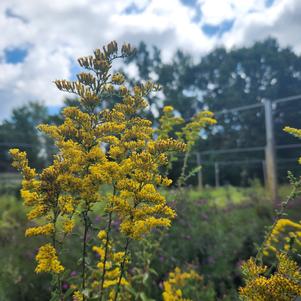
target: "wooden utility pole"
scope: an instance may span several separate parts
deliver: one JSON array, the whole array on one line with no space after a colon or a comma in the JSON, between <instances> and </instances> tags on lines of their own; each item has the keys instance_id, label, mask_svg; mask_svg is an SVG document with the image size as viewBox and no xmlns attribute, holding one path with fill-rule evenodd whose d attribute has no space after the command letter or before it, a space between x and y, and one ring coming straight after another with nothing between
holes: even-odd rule
<instances>
[{"instance_id":1,"label":"wooden utility pole","mask_svg":"<svg viewBox=\"0 0 301 301\"><path fill-rule=\"evenodd\" d=\"M214 165L215 169L215 185L216 187L220 187L220 180L219 176L220 178L220 173L218 161L217 163L216 161Z\"/></svg>"},{"instance_id":2,"label":"wooden utility pole","mask_svg":"<svg viewBox=\"0 0 301 301\"><path fill-rule=\"evenodd\" d=\"M276 153L275 148L274 127L273 120L273 113L272 104L271 100L266 100L265 98L264 102L265 114L266 137L265 160L266 166L266 170L267 186L272 199L274 201L278 200L277 177Z\"/></svg>"},{"instance_id":3,"label":"wooden utility pole","mask_svg":"<svg viewBox=\"0 0 301 301\"><path fill-rule=\"evenodd\" d=\"M201 167L198 171L197 175L198 179L198 188L201 189L203 188L203 180L202 169ZM197 167L200 167L201 165L201 156L199 152L196 152L196 157Z\"/></svg>"}]
</instances>

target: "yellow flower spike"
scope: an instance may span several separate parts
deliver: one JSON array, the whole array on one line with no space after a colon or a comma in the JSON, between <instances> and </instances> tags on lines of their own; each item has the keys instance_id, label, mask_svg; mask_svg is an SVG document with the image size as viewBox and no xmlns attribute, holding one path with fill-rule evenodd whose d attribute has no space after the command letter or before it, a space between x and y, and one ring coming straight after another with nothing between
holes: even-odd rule
<instances>
[{"instance_id":1,"label":"yellow flower spike","mask_svg":"<svg viewBox=\"0 0 301 301\"><path fill-rule=\"evenodd\" d=\"M37 256L36 254L36 259L38 263L36 270L35 268L36 273L47 272L51 272L57 274L58 274L64 271L64 267L61 264L57 257L55 248L50 244L47 244L40 247Z\"/></svg>"},{"instance_id":2,"label":"yellow flower spike","mask_svg":"<svg viewBox=\"0 0 301 301\"><path fill-rule=\"evenodd\" d=\"M271 250L276 253L277 252L277 248L281 248L281 242L283 245L284 250L289 250L290 246L291 245L286 242L290 242L292 237L293 238L297 237L300 232L301 228L301 223L299 222L294 222L288 219L279 219L277 223L273 229L271 234L264 247L265 250ZM296 242L296 240L293 241Z\"/></svg>"},{"instance_id":3,"label":"yellow flower spike","mask_svg":"<svg viewBox=\"0 0 301 301\"><path fill-rule=\"evenodd\" d=\"M30 236L43 235L49 235L53 233L54 231L54 227L53 223L48 223L48 224L41 226L40 226L29 228L25 231L25 236Z\"/></svg>"},{"instance_id":4,"label":"yellow flower spike","mask_svg":"<svg viewBox=\"0 0 301 301\"><path fill-rule=\"evenodd\" d=\"M292 128L287 126L283 129L283 130L288 133L293 135L298 138L301 138L301 129Z\"/></svg>"}]
</instances>

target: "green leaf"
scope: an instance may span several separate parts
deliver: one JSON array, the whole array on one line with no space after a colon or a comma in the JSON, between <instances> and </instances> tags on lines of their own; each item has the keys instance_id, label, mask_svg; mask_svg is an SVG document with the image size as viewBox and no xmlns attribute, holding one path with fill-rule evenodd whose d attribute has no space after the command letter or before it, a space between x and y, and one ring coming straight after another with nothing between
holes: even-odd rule
<instances>
[{"instance_id":1,"label":"green leaf","mask_svg":"<svg viewBox=\"0 0 301 301\"><path fill-rule=\"evenodd\" d=\"M140 292L140 297L142 301L157 301L155 300L150 298L146 296L146 295L143 291L141 294Z\"/></svg>"},{"instance_id":2,"label":"green leaf","mask_svg":"<svg viewBox=\"0 0 301 301\"><path fill-rule=\"evenodd\" d=\"M85 289L81 292L84 296L89 297L90 291L90 289Z\"/></svg>"},{"instance_id":3,"label":"green leaf","mask_svg":"<svg viewBox=\"0 0 301 301\"><path fill-rule=\"evenodd\" d=\"M65 292L64 297L64 298L69 296L73 293L74 289L70 288Z\"/></svg>"},{"instance_id":4,"label":"green leaf","mask_svg":"<svg viewBox=\"0 0 301 301\"><path fill-rule=\"evenodd\" d=\"M156 270L152 268L149 268L149 272L154 275L157 276L158 276L158 274Z\"/></svg>"},{"instance_id":5,"label":"green leaf","mask_svg":"<svg viewBox=\"0 0 301 301\"><path fill-rule=\"evenodd\" d=\"M143 277L143 278L142 282L145 287L147 284L147 282L149 278L149 273L145 273Z\"/></svg>"}]
</instances>

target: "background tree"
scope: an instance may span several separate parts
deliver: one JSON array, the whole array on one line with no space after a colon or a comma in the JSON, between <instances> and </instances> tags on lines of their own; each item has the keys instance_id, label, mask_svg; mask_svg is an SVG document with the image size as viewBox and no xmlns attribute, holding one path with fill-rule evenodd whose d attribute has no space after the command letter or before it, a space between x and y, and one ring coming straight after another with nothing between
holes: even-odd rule
<instances>
[{"instance_id":1,"label":"background tree","mask_svg":"<svg viewBox=\"0 0 301 301\"><path fill-rule=\"evenodd\" d=\"M241 106L259 103L265 98L273 99L295 95L301 93L301 57L296 54L289 48L281 48L275 39L268 39L262 42L257 42L253 46L229 50L222 48L216 49L195 63L189 55L179 51L174 56L170 63L163 63L160 57L160 53L157 49L149 50L142 43L132 61L136 63L141 77L146 79L150 77L157 78L157 82L163 86L160 102L151 104L159 110L162 105L172 105L181 115L184 119L188 119L197 111L208 108L212 111L216 112ZM201 150L209 150L261 146L265 146L264 109L259 108L242 112L217 115L218 125L210 134L210 139L201 140L196 149ZM300 127L301 102L295 101L290 103L279 104L275 112L275 122L276 144L283 144L293 143L292 139L284 135L281 129L287 124ZM241 178L263 177L261 163L244 167L238 166L225 169L222 174L230 183L241 184ZM204 158L209 163L216 160L245 160L249 158L260 160L264 158L264 152L257 152L233 154L218 156L209 155ZM297 154L294 149L277 152L280 159L295 158ZM206 171L210 178L205 181L213 181L212 167L210 167L211 173ZM280 177L286 177L284 170Z\"/></svg>"},{"instance_id":2,"label":"background tree","mask_svg":"<svg viewBox=\"0 0 301 301\"><path fill-rule=\"evenodd\" d=\"M0 126L0 143L1 147L0 152L1 172L10 170L11 159L9 158L8 149L12 147L19 147L22 149L27 151L29 159L37 168L41 167L44 163L46 157L45 154L45 141L36 128L37 125L48 120L49 116L47 112L47 108L42 103L36 102L29 102L29 103L13 110L10 118L3 121L3 122Z\"/></svg>"}]
</instances>

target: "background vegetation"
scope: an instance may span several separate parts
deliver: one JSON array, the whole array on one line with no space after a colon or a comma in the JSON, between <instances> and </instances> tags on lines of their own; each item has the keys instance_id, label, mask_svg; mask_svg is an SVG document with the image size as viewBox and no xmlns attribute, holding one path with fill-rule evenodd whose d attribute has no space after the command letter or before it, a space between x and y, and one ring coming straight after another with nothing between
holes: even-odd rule
<instances>
[{"instance_id":1,"label":"background vegetation","mask_svg":"<svg viewBox=\"0 0 301 301\"><path fill-rule=\"evenodd\" d=\"M256 253L256 245L262 242L266 227L272 223L274 208L261 184L262 180L261 166L254 165L247 168L224 168L223 173L223 183L249 187L239 188L229 185L216 189L208 187L201 191L190 187L179 197L174 190L166 192L170 204L179 213L168 233L163 233L159 245L145 245L140 254L140 245L135 246L137 250L136 255L144 278L136 288L145 294L139 295L142 300L159 300L163 281L167 278L167 272L178 266L194 267L204 278L204 295L202 300L238 300L237 289L242 283L240 268L240 263ZM138 75L141 80L153 78L163 87L162 94L159 98L150 98L150 116L154 121L164 105L172 105L182 117L188 120L197 111L208 108L215 112L243 105L258 103L263 98L273 99L301 93L301 58L289 49L281 49L275 40L271 39L255 44L251 47L227 51L222 48L215 50L196 63L189 55L178 51L170 64L163 64L159 48L148 49L144 43L140 43L136 56L126 62L138 67ZM20 199L18 179L7 179L7 174L2 174L0 190L0 265L6 272L0 274L0 300L18 300L22 301L49 300L50 292L47 276L37 277L34 271L34 258L37 247L42 243L37 239L24 239L24 231L28 226L25 210ZM36 125L43 123L61 124L62 120L60 113L51 115L42 103L33 102L14 110L11 117L0 124L0 171L7 173L12 171L7 149L16 146L27 151L31 163L38 169L48 165L54 149L52 143L35 129ZM231 148L264 145L264 112L259 110L244 113L239 115L229 114L218 116L218 126L209 133L208 137L198 142L195 149L200 150ZM284 125L300 127L301 103L294 102L288 106L279 106L276 111L275 122L276 139L278 144L295 143L294 139L281 132ZM298 151L293 149L278 154L283 159L297 158ZM289 210L291 218L297 221L296 213L299 208L298 199ZM205 182L212 185L214 181L212 170L208 169L205 174ZM221 158L217 155L208 155L204 160L209 163ZM174 180L178 176L177 165L170 172ZM222 160L234 160L238 157L230 154ZM283 168L280 178L284 184L286 172ZM287 186L282 186L281 197L288 192ZM154 256L150 255L148 248L157 248ZM238 159L246 159L250 154L241 154ZM261 154L252 154L255 159L261 159ZM68 290L70 284L66 282L63 289ZM72 104L72 99L67 99L66 105ZM289 168L298 174L298 168ZM195 184L196 179L192 178L190 184ZM132 81L131 75L127 74L128 78Z\"/></svg>"}]
</instances>

